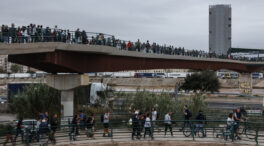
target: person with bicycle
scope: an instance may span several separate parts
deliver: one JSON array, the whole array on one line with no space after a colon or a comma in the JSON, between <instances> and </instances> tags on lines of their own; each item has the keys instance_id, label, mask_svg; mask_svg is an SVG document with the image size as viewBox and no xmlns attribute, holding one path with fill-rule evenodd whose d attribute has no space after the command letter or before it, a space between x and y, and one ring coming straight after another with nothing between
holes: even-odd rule
<instances>
[{"instance_id":1,"label":"person with bicycle","mask_svg":"<svg viewBox=\"0 0 264 146\"><path fill-rule=\"evenodd\" d=\"M187 105L184 105L184 122L182 126L182 130L181 128L180 131L183 131L184 127L185 129L186 124L191 128L190 118L192 117L192 114L189 110Z\"/></svg>"},{"instance_id":2,"label":"person with bicycle","mask_svg":"<svg viewBox=\"0 0 264 146\"><path fill-rule=\"evenodd\" d=\"M247 119L241 112L240 108L237 108L233 116L234 116L235 125L234 126L234 131L236 135L235 136L238 140L242 140L241 139L239 135L239 131L240 123L241 122L245 121L243 119L247 120Z\"/></svg>"},{"instance_id":3,"label":"person with bicycle","mask_svg":"<svg viewBox=\"0 0 264 146\"><path fill-rule=\"evenodd\" d=\"M205 123L206 125L206 116L204 115L202 110L199 110L199 112L195 119L196 121L197 119L196 129L195 130L195 134L197 131L198 133L201 128L202 130L203 137L207 136L206 135L204 129L203 128Z\"/></svg>"}]
</instances>

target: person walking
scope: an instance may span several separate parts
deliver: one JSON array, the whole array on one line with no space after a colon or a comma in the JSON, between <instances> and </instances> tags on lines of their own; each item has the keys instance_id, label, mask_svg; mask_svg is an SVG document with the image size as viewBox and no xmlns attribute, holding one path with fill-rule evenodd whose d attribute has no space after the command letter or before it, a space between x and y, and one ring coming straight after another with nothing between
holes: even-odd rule
<instances>
[{"instance_id":1,"label":"person walking","mask_svg":"<svg viewBox=\"0 0 264 146\"><path fill-rule=\"evenodd\" d=\"M49 131L48 126L47 120L45 119L46 118L42 119L39 129L40 139L39 143L40 141L40 146L45 145L47 144L47 140L46 139L48 131Z\"/></svg>"},{"instance_id":2,"label":"person walking","mask_svg":"<svg viewBox=\"0 0 264 146\"><path fill-rule=\"evenodd\" d=\"M182 126L182 129L179 130L181 131L185 128L186 124L191 128L190 117L192 117L192 114L189 110L187 105L184 105L184 122Z\"/></svg>"},{"instance_id":3,"label":"person walking","mask_svg":"<svg viewBox=\"0 0 264 146\"><path fill-rule=\"evenodd\" d=\"M54 115L51 120L50 125L51 123L51 132L50 139L55 145L56 141L55 136L56 130L58 125L57 114L54 114Z\"/></svg>"},{"instance_id":4,"label":"person walking","mask_svg":"<svg viewBox=\"0 0 264 146\"><path fill-rule=\"evenodd\" d=\"M77 115L74 115L73 119L72 120L71 125L72 127L71 134L74 134L73 138L74 137L75 138L78 134L78 124L77 126L78 122Z\"/></svg>"},{"instance_id":5,"label":"person walking","mask_svg":"<svg viewBox=\"0 0 264 146\"><path fill-rule=\"evenodd\" d=\"M153 128L157 128L157 122L156 124L157 116L157 112L155 108L153 106L152 111L152 124Z\"/></svg>"},{"instance_id":6,"label":"person walking","mask_svg":"<svg viewBox=\"0 0 264 146\"><path fill-rule=\"evenodd\" d=\"M7 126L7 131L6 135L7 133L6 139L3 145L4 146L9 142L10 139L13 146L15 145L15 142L13 138L13 135L12 135L14 131L13 123L12 119L9 124Z\"/></svg>"},{"instance_id":7,"label":"person walking","mask_svg":"<svg viewBox=\"0 0 264 146\"><path fill-rule=\"evenodd\" d=\"M203 113L202 110L199 110L199 112L195 119L196 121L197 119L196 130L194 131L198 132L200 128L201 130L202 128L202 132L204 138L206 136L206 134L203 128L204 126L205 123L206 125L206 117Z\"/></svg>"},{"instance_id":8,"label":"person walking","mask_svg":"<svg viewBox=\"0 0 264 146\"><path fill-rule=\"evenodd\" d=\"M232 127L234 123L234 120L233 113L229 113L227 120L227 131L231 132Z\"/></svg>"},{"instance_id":9,"label":"person walking","mask_svg":"<svg viewBox=\"0 0 264 146\"><path fill-rule=\"evenodd\" d=\"M22 129L23 127L23 118L19 118L21 119L19 120L17 125L16 126L16 130L15 143L16 141L18 136L21 135L21 139L23 143L24 141L24 133Z\"/></svg>"},{"instance_id":10,"label":"person walking","mask_svg":"<svg viewBox=\"0 0 264 146\"><path fill-rule=\"evenodd\" d=\"M105 129L104 130L103 137L107 136L106 135L107 133L108 137L112 136L109 134L109 126L110 112L108 111L104 114L104 118L103 123Z\"/></svg>"},{"instance_id":11,"label":"person walking","mask_svg":"<svg viewBox=\"0 0 264 146\"><path fill-rule=\"evenodd\" d=\"M88 130L86 134L88 138L89 137L92 137L92 139L94 135L93 130L93 128L95 123L94 114L92 113L87 119L86 123L87 129Z\"/></svg>"},{"instance_id":12,"label":"person walking","mask_svg":"<svg viewBox=\"0 0 264 146\"><path fill-rule=\"evenodd\" d=\"M152 131L151 126L150 114L148 112L146 115L146 118L144 126L145 130L144 135L144 140L146 135L147 134L147 132L153 141L153 135Z\"/></svg>"},{"instance_id":13,"label":"person walking","mask_svg":"<svg viewBox=\"0 0 264 146\"><path fill-rule=\"evenodd\" d=\"M164 136L166 136L167 130L169 129L171 133L171 136L173 136L172 125L171 118L172 112L168 112L165 116L165 121L164 119L165 127L165 132Z\"/></svg>"},{"instance_id":14,"label":"person walking","mask_svg":"<svg viewBox=\"0 0 264 146\"><path fill-rule=\"evenodd\" d=\"M133 117L132 118L132 129L133 127L132 136L132 140L134 140L134 136L136 136L137 139L140 139L140 126L139 122L140 118L139 120L140 116L139 118L139 112L137 111L135 111L135 113Z\"/></svg>"}]
</instances>

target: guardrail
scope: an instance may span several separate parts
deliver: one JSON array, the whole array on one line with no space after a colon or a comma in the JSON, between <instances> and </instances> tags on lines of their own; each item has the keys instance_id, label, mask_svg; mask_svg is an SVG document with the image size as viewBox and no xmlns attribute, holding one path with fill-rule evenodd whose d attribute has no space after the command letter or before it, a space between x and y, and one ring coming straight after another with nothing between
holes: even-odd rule
<instances>
[{"instance_id":1,"label":"guardrail","mask_svg":"<svg viewBox=\"0 0 264 146\"><path fill-rule=\"evenodd\" d=\"M176 120L172 120L170 125L164 123L164 121L159 121L151 122L151 128L148 129L143 126L143 121L139 121L139 123L133 123L128 121L116 122L111 122L111 119L109 125L110 125L108 134L104 135L104 126L102 122L97 122L91 127L86 124L81 122L80 124L74 125L69 124L67 125L61 125L57 127L56 132L53 131L51 126L47 131L44 132L39 129L29 128L25 129L19 132L24 134L23 139L19 138L16 139L16 144L20 145L21 144L31 145L49 143L66 144L70 144L76 142L74 141L89 143L88 139L89 140L93 139L93 142L97 142L109 140L118 142L124 140L128 141L134 138L140 140L155 140L162 141L166 140L175 141L180 141L184 140L197 141L195 140L201 141L220 142L236 143L236 142L248 144L264 144L264 122L240 122L240 126L236 132L237 125L235 123L228 129L226 125L226 121L215 121L211 120L203 121L198 121L190 120L190 124L186 124L184 128L182 128L183 123L188 121ZM16 131L12 129L12 132L6 130L2 127L0 131L0 144L4 144L6 139L7 135L15 137ZM165 135L166 126L169 134ZM237 134L240 138L236 137ZM8 143L11 144L10 140Z\"/></svg>"}]
</instances>

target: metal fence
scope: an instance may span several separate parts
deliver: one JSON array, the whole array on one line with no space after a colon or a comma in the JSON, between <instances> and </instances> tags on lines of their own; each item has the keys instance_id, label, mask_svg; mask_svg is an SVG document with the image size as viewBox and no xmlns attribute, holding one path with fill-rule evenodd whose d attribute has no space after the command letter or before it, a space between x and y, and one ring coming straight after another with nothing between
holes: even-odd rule
<instances>
[{"instance_id":1,"label":"metal fence","mask_svg":"<svg viewBox=\"0 0 264 146\"><path fill-rule=\"evenodd\" d=\"M109 140L118 142L119 141L127 141L132 140L134 132L134 140L154 140L161 141L168 140L177 142L178 141L186 140L195 141L220 142L233 143L256 144L264 144L264 122L240 122L239 129L234 121L234 125L228 128L225 121L215 121L211 120L203 121L194 121L172 120L170 125L167 124L163 121L159 121L151 122L151 128L148 129L143 126L143 121L137 124L133 124L132 121L111 122L110 119L109 128L109 132L108 134L104 132L104 124L100 122L96 122L92 127L84 123L80 122L81 123L76 125L68 124L62 124L56 128L56 132L53 131L51 126L50 128L44 132L42 131L34 125L29 128L24 128L20 134L24 133L23 134L23 140L20 135L14 142L18 145L27 144L25 145L54 144L69 144L77 142L83 142L87 143L91 140L94 142L106 141ZM15 136L17 131L15 129L11 132L4 129L4 127L0 127L1 128L0 135L0 144L4 144L6 140L7 136L12 135L13 139ZM183 129L182 126L184 122L187 123ZM165 135L165 130L167 126L167 135ZM9 140L8 144L12 144ZM171 127L172 131L169 131ZM237 135L240 137L239 139Z\"/></svg>"}]
</instances>

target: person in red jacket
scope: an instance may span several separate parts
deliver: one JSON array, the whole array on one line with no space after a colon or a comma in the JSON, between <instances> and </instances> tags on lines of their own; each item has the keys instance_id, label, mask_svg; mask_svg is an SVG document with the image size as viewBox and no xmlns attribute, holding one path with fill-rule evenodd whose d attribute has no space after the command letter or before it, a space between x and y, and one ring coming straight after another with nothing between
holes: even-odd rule
<instances>
[{"instance_id":1,"label":"person in red jacket","mask_svg":"<svg viewBox=\"0 0 264 146\"><path fill-rule=\"evenodd\" d=\"M129 41L127 45L128 52L129 51L133 50L132 49L132 43Z\"/></svg>"}]
</instances>

